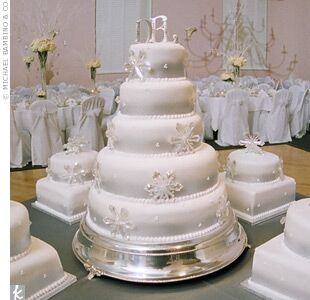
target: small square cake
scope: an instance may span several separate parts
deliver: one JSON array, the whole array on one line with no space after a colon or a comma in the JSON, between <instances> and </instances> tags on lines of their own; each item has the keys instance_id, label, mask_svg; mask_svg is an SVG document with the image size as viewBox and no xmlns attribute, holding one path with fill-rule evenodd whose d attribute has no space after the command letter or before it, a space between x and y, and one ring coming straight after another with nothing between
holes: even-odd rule
<instances>
[{"instance_id":1,"label":"small square cake","mask_svg":"<svg viewBox=\"0 0 310 300\"><path fill-rule=\"evenodd\" d=\"M285 213L290 203L295 200L295 196L296 184L294 179L283 174L283 161L277 155L262 150L254 143L260 140L248 136L246 140L249 144L246 149L236 150L229 154L226 164L226 183L229 200L238 217L253 224L261 222L281 214Z\"/></svg>"},{"instance_id":2,"label":"small square cake","mask_svg":"<svg viewBox=\"0 0 310 300\"><path fill-rule=\"evenodd\" d=\"M290 206L287 213L285 228L283 233L255 249L252 271L252 277L243 283L246 288L269 299L293 299L306 300L310 299L310 238L310 198L293 202Z\"/></svg>"},{"instance_id":3,"label":"small square cake","mask_svg":"<svg viewBox=\"0 0 310 300\"><path fill-rule=\"evenodd\" d=\"M80 138L71 138L68 144L66 144L67 150L64 152L60 152L53 155L49 160L47 171L48 176L37 181L36 188L37 200L33 205L34 207L60 219L70 224L80 221L86 210L88 199L88 193L94 177L94 169L98 153L95 151L82 151L81 145L84 145Z\"/></svg>"}]
</instances>

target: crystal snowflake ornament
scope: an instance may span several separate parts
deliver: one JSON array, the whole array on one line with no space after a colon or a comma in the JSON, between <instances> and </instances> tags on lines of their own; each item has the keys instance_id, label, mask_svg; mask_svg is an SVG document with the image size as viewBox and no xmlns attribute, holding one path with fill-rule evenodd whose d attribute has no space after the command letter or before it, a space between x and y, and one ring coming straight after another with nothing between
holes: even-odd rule
<instances>
[{"instance_id":1,"label":"crystal snowflake ornament","mask_svg":"<svg viewBox=\"0 0 310 300\"><path fill-rule=\"evenodd\" d=\"M134 55L136 54L131 50L129 53L128 63L125 64L125 71L130 73L129 74L128 79L132 79L138 77L142 81L145 77L146 73L151 71L151 67L149 63L145 61L146 55L145 51L140 50L138 55Z\"/></svg>"},{"instance_id":2,"label":"crystal snowflake ornament","mask_svg":"<svg viewBox=\"0 0 310 300\"><path fill-rule=\"evenodd\" d=\"M115 127L113 123L111 122L110 121L107 125L106 136L108 138L107 147L110 149L114 149L114 144L117 140L115 133Z\"/></svg>"},{"instance_id":3,"label":"crystal snowflake ornament","mask_svg":"<svg viewBox=\"0 0 310 300\"><path fill-rule=\"evenodd\" d=\"M253 135L247 134L246 133L245 138L246 139L240 140L239 145L247 147L246 148L246 152L251 153L261 154L263 153L262 149L257 146L263 146L264 144L264 142L260 140L259 136L257 135Z\"/></svg>"},{"instance_id":4,"label":"crystal snowflake ornament","mask_svg":"<svg viewBox=\"0 0 310 300\"><path fill-rule=\"evenodd\" d=\"M226 200L226 198L225 196L221 196L219 204L216 212L216 216L220 225L224 224L227 219L229 218L230 208L230 202Z\"/></svg>"},{"instance_id":5,"label":"crystal snowflake ornament","mask_svg":"<svg viewBox=\"0 0 310 300\"><path fill-rule=\"evenodd\" d=\"M66 169L67 174L64 176L66 180L67 180L69 184L74 184L78 183L79 184L83 184L84 182L84 178L86 174L85 170L81 167L79 163L75 162L73 166L67 165L64 166L65 171Z\"/></svg>"},{"instance_id":6,"label":"crystal snowflake ornament","mask_svg":"<svg viewBox=\"0 0 310 300\"><path fill-rule=\"evenodd\" d=\"M201 137L197 134L192 133L194 132L195 126L193 122L189 123L191 124L183 124L177 123L176 125L176 129L178 136L174 137L171 138L171 142L170 143L175 146L175 148L176 152L180 154L183 153L187 153L191 152L194 148L195 144L199 143L201 141Z\"/></svg>"},{"instance_id":7,"label":"crystal snowflake ornament","mask_svg":"<svg viewBox=\"0 0 310 300\"><path fill-rule=\"evenodd\" d=\"M167 200L175 197L175 192L178 192L182 190L183 187L184 186L176 181L176 177L174 173L174 172L169 171L171 172L167 172L163 177L159 172L154 172L153 177L153 181L151 184L147 184L145 188L145 189L154 200Z\"/></svg>"},{"instance_id":8,"label":"crystal snowflake ornament","mask_svg":"<svg viewBox=\"0 0 310 300\"><path fill-rule=\"evenodd\" d=\"M93 178L92 183L92 185L98 193L99 192L103 189L103 183L102 179L100 175L100 171L98 162L96 162L96 163L93 170L92 171Z\"/></svg>"},{"instance_id":9,"label":"crystal snowflake ornament","mask_svg":"<svg viewBox=\"0 0 310 300\"><path fill-rule=\"evenodd\" d=\"M230 159L227 159L226 165L224 165L225 177L231 179L233 182L234 180L234 178L236 174L236 162L235 160L231 161Z\"/></svg>"},{"instance_id":10,"label":"crystal snowflake ornament","mask_svg":"<svg viewBox=\"0 0 310 300\"><path fill-rule=\"evenodd\" d=\"M110 228L111 235L114 236L120 235L123 239L129 240L130 236L130 231L132 231L135 227L128 219L128 212L125 208L121 208L119 212L113 205L110 205L109 207L110 213L111 211L112 216L111 218L107 217L103 220L104 224L109 226Z\"/></svg>"},{"instance_id":11,"label":"crystal snowflake ornament","mask_svg":"<svg viewBox=\"0 0 310 300\"><path fill-rule=\"evenodd\" d=\"M79 153L83 151L87 145L87 143L83 136L77 136L75 137L71 137L68 139L68 143L67 143L63 145L66 154L74 153L75 154Z\"/></svg>"}]
</instances>

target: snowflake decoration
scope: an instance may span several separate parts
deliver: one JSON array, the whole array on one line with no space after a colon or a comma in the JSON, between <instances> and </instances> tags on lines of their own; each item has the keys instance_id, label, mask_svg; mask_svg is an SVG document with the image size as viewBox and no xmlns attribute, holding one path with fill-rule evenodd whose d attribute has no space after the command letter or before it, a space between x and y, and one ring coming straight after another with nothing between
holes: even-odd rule
<instances>
[{"instance_id":1,"label":"snowflake decoration","mask_svg":"<svg viewBox=\"0 0 310 300\"><path fill-rule=\"evenodd\" d=\"M92 171L93 178L92 182L92 186L96 189L97 192L100 192L103 187L103 183L102 179L100 175L100 171L98 162L96 162L96 163L93 170Z\"/></svg>"},{"instance_id":2,"label":"snowflake decoration","mask_svg":"<svg viewBox=\"0 0 310 300\"><path fill-rule=\"evenodd\" d=\"M280 178L280 180L284 181L282 180L284 180L283 163L283 159L281 158L278 163L278 167L277 168L278 174Z\"/></svg>"},{"instance_id":3,"label":"snowflake decoration","mask_svg":"<svg viewBox=\"0 0 310 300\"><path fill-rule=\"evenodd\" d=\"M137 75L140 80L143 80L145 76L145 73L150 71L151 69L150 65L149 63L145 61L146 54L145 52L140 50L138 55L136 56L134 52L132 51L129 52L129 62L125 64L125 71L130 73L129 74L128 78L131 79L136 77Z\"/></svg>"},{"instance_id":4,"label":"snowflake decoration","mask_svg":"<svg viewBox=\"0 0 310 300\"><path fill-rule=\"evenodd\" d=\"M54 173L52 171L50 165L50 158L48 158L48 162L46 170L47 176L49 179L53 178Z\"/></svg>"},{"instance_id":5,"label":"snowflake decoration","mask_svg":"<svg viewBox=\"0 0 310 300\"><path fill-rule=\"evenodd\" d=\"M78 136L74 137L70 137L68 140L68 143L63 145L66 154L68 154L72 153L76 154L82 151L87 146L87 142L85 141L84 137Z\"/></svg>"},{"instance_id":6,"label":"snowflake decoration","mask_svg":"<svg viewBox=\"0 0 310 300\"><path fill-rule=\"evenodd\" d=\"M115 127L113 123L111 122L110 121L107 125L106 136L108 139L107 147L110 149L114 149L114 144L117 140L115 133Z\"/></svg>"},{"instance_id":7,"label":"snowflake decoration","mask_svg":"<svg viewBox=\"0 0 310 300\"><path fill-rule=\"evenodd\" d=\"M199 142L200 142L201 138L198 134L194 135L193 132L195 127L193 122L189 123L191 124L185 124L185 125L178 123L176 124L176 128L178 135L177 137L172 137L171 140L171 144L175 146L177 154L178 153L186 153L190 152L194 149L194 145Z\"/></svg>"},{"instance_id":8,"label":"snowflake decoration","mask_svg":"<svg viewBox=\"0 0 310 300\"><path fill-rule=\"evenodd\" d=\"M147 184L145 188L145 189L154 200L167 200L175 197L174 196L175 192L179 192L183 187L183 185L177 182L176 181L176 177L174 173L172 172L167 172L166 175L162 176L159 172L154 172L153 177L153 181L151 184Z\"/></svg>"},{"instance_id":9,"label":"snowflake decoration","mask_svg":"<svg viewBox=\"0 0 310 300\"><path fill-rule=\"evenodd\" d=\"M264 142L260 140L259 136L258 135L254 135L246 134L244 140L240 140L239 145L247 147L246 148L246 152L251 153L261 154L264 152L257 146L263 146L264 144Z\"/></svg>"},{"instance_id":10,"label":"snowflake decoration","mask_svg":"<svg viewBox=\"0 0 310 300\"><path fill-rule=\"evenodd\" d=\"M114 206L110 205L109 209L112 215L112 218L107 218L109 217L104 218L104 224L110 226L110 231L112 236L120 235L124 239L129 240L130 236L130 231L134 229L135 226L130 222L128 220L128 211L122 207L118 213L117 209Z\"/></svg>"},{"instance_id":11,"label":"snowflake decoration","mask_svg":"<svg viewBox=\"0 0 310 300\"><path fill-rule=\"evenodd\" d=\"M220 199L219 205L216 212L216 216L220 225L224 224L227 219L229 218L230 210L230 202L226 200L226 197L222 196Z\"/></svg>"},{"instance_id":12,"label":"snowflake decoration","mask_svg":"<svg viewBox=\"0 0 310 300\"><path fill-rule=\"evenodd\" d=\"M75 162L73 166L67 165L64 166L65 171L66 169L67 174L65 175L65 179L67 179L70 185L71 184L76 184L74 183L83 184L84 182L84 178L86 174L84 168L83 170L79 163Z\"/></svg>"},{"instance_id":13,"label":"snowflake decoration","mask_svg":"<svg viewBox=\"0 0 310 300\"><path fill-rule=\"evenodd\" d=\"M231 161L228 157L225 167L224 165L224 170L226 173L226 175L225 176L233 181L236 174L236 162L235 160Z\"/></svg>"}]
</instances>

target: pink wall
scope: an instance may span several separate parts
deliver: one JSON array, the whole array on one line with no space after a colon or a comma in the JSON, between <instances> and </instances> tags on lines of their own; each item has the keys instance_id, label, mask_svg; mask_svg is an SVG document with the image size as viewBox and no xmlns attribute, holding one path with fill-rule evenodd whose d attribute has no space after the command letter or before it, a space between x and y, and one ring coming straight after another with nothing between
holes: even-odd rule
<instances>
[{"instance_id":1,"label":"pink wall","mask_svg":"<svg viewBox=\"0 0 310 300\"><path fill-rule=\"evenodd\" d=\"M64 24L57 40L58 48L55 54L49 58L52 65L51 83L58 83L62 81L90 86L89 74L84 65L90 57L89 53L93 52L95 48L95 0L51 0L46 2L51 14L55 13L56 3L61 3L62 9L59 19L59 23ZM269 0L267 21L269 34L272 26L274 30L276 39L275 45L267 56L269 61L272 65L279 63L280 53L284 43L286 47L290 61L296 53L298 62L293 76L310 80L310 27L309 22L310 0ZM222 0L153 0L152 16L163 14L168 16L168 26L170 34L177 33L180 41L185 47L185 29L194 26L199 27L201 17L206 14L208 22L213 7L216 19L221 22L222 16ZM22 60L23 54L22 45L26 43L26 38L30 42L36 35L22 36L25 41L21 41L21 28L27 27L27 15L34 10L34 6L41 0L23 0L27 5L25 9L21 9L21 0L11 0L11 86L24 85L34 85L39 82L38 65L34 64L28 73ZM209 46L197 31L193 36L190 45L194 52L202 53ZM207 67L197 68L190 67L188 71L191 78L209 75ZM124 75L121 74L110 74L112 75L97 76L99 80L104 79L110 80ZM281 74L286 72L287 62L275 71ZM66 46L62 45L65 39Z\"/></svg>"}]
</instances>

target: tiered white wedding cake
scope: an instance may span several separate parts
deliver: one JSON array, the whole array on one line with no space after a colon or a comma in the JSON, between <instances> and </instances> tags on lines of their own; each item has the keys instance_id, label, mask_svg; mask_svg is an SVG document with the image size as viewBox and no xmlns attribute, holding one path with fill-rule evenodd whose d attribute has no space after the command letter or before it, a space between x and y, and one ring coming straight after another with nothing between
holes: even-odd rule
<instances>
[{"instance_id":1,"label":"tiered white wedding cake","mask_svg":"<svg viewBox=\"0 0 310 300\"><path fill-rule=\"evenodd\" d=\"M85 226L101 239L115 244L124 243L124 248L134 245L147 245L148 249L153 249L160 245L175 244L185 244L196 239L211 241L224 233L232 234L228 244L218 251L217 262L221 261L223 266L240 255L244 248L245 238L242 227L239 225L229 204L223 179L219 176L217 154L211 146L202 143L203 127L201 119L195 111L195 91L192 83L185 78L185 67L187 54L183 46L178 43L176 36L174 42L166 41L165 20L162 28L164 37L163 42L155 42L155 36L146 42L132 45L129 50L129 63L126 67L129 72L129 79L120 87L120 110L108 126L108 146L99 153L95 184L90 190L88 210L77 239ZM135 259L131 258L131 262L127 258L122 261L123 270L109 270L108 275L128 280L141 281L157 281L165 273L169 281L169 269L160 270L148 277L146 269L135 267ZM222 257L222 250L229 244L234 250L225 252L226 258ZM154 267L148 254L149 267ZM202 264L203 257L194 260ZM94 246L88 254L96 251ZM189 248L185 251L191 257Z\"/></svg>"},{"instance_id":2,"label":"tiered white wedding cake","mask_svg":"<svg viewBox=\"0 0 310 300\"><path fill-rule=\"evenodd\" d=\"M306 300L310 299L310 212L310 198L306 198L292 203L287 212L284 233L276 237L255 249L252 272L252 276L244 285L255 292L269 299L293 299Z\"/></svg>"},{"instance_id":3,"label":"tiered white wedding cake","mask_svg":"<svg viewBox=\"0 0 310 300\"><path fill-rule=\"evenodd\" d=\"M11 201L10 210L10 285L21 285L25 287L25 295L27 300L42 299L47 299L59 292L76 281L76 277L63 271L59 257L55 249L41 240L31 236L30 231L30 222L28 212L24 205L17 202Z\"/></svg>"},{"instance_id":4,"label":"tiered white wedding cake","mask_svg":"<svg viewBox=\"0 0 310 300\"><path fill-rule=\"evenodd\" d=\"M89 150L84 150L87 146L83 138L79 137L69 138L68 142L65 146L66 150L55 154L49 159L47 171L48 176L37 181L36 186L37 201L33 205L34 207L60 219L70 224L80 221L86 210L88 199L88 194L93 178L93 171L98 152Z\"/></svg>"},{"instance_id":5,"label":"tiered white wedding cake","mask_svg":"<svg viewBox=\"0 0 310 300\"><path fill-rule=\"evenodd\" d=\"M248 135L240 144L246 146L246 149L238 150L231 152L228 156L226 164L226 183L229 200L238 217L254 224L264 221L277 215L285 213L290 203L295 200L295 194L296 184L294 179L283 174L283 161L276 155L272 153L264 151L260 148L264 143L259 140L258 136L252 136Z\"/></svg>"}]
</instances>

